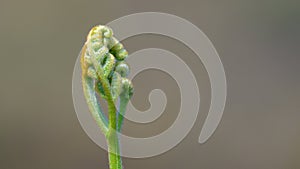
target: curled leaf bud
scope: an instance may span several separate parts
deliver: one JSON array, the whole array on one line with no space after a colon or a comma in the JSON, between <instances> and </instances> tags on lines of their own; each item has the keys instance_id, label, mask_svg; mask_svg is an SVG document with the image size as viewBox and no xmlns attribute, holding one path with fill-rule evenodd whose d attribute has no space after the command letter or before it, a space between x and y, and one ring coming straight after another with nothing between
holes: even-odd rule
<instances>
[{"instance_id":1,"label":"curled leaf bud","mask_svg":"<svg viewBox=\"0 0 300 169\"><path fill-rule=\"evenodd\" d=\"M115 54L117 55L115 55L118 60L123 60L128 57L128 52L124 49L122 49Z\"/></svg>"},{"instance_id":2,"label":"curled leaf bud","mask_svg":"<svg viewBox=\"0 0 300 169\"><path fill-rule=\"evenodd\" d=\"M87 38L85 54L83 59L87 69L86 73L88 77L95 79L95 87L96 91L101 97L106 98L107 91L111 91L109 93L114 101L123 93L123 95L127 94L126 98L130 98L132 94L132 85L130 80L126 79L129 73L129 66L124 60L128 55L128 53L122 44L118 40L113 37L113 31L109 28L105 26L100 25L92 28ZM109 89L106 88L109 87Z\"/></svg>"},{"instance_id":3,"label":"curled leaf bud","mask_svg":"<svg viewBox=\"0 0 300 169\"><path fill-rule=\"evenodd\" d=\"M112 38L111 43L110 42L108 46L109 48L111 53L115 56L117 60L121 60L120 61L125 59L128 55L128 53L122 44L114 38Z\"/></svg>"},{"instance_id":4,"label":"curled leaf bud","mask_svg":"<svg viewBox=\"0 0 300 169\"><path fill-rule=\"evenodd\" d=\"M115 71L119 73L121 76L122 77L127 77L129 73L129 67L127 63L123 61L119 62L118 62L115 68Z\"/></svg>"},{"instance_id":5,"label":"curled leaf bud","mask_svg":"<svg viewBox=\"0 0 300 169\"><path fill-rule=\"evenodd\" d=\"M105 38L109 38L112 37L113 33L111 29L108 27L105 26L101 29L103 34Z\"/></svg>"},{"instance_id":6,"label":"curled leaf bud","mask_svg":"<svg viewBox=\"0 0 300 169\"><path fill-rule=\"evenodd\" d=\"M130 80L126 78L122 78L122 88L121 95L126 98L129 99L132 97L133 93L133 86Z\"/></svg>"}]
</instances>

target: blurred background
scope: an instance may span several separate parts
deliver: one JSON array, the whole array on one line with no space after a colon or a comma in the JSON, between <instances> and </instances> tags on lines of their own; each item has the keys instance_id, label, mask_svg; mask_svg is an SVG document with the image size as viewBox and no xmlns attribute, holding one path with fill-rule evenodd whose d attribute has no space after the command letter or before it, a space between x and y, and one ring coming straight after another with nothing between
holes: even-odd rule
<instances>
[{"instance_id":1,"label":"blurred background","mask_svg":"<svg viewBox=\"0 0 300 169\"><path fill-rule=\"evenodd\" d=\"M118 1L75 0L71 1L57 0L0 0L0 76L0 169L80 169L84 168L93 169L108 168L107 153L90 140L81 127L75 113L72 100L72 76L74 65L89 30L94 25L107 23L122 16L139 12L163 12L173 14L188 20L200 28L209 38L217 50L224 65L228 86L227 101L222 121L213 136L204 144L198 144L199 134L208 111L210 100L210 84L204 67L195 54L180 42L167 37L155 35L142 35L129 38L123 42L129 53L145 48L160 48L169 50L181 57L196 74L201 96L201 108L195 125L186 138L173 149L159 156L142 159L123 158L124 169L158 169L167 168L180 169L184 168L215 169L300 169L300 80L299 76L300 68L300 2L291 0L263 0L193 1L189 0L141 1L126 0ZM167 107L162 117L156 121L145 125L125 121L124 133L138 137L153 136L167 129L175 119L179 109L180 97L176 83L169 75L157 70L146 70L134 78L135 92L132 102L140 111L149 108L148 95L151 90L157 88L164 90L168 99Z\"/></svg>"}]
</instances>

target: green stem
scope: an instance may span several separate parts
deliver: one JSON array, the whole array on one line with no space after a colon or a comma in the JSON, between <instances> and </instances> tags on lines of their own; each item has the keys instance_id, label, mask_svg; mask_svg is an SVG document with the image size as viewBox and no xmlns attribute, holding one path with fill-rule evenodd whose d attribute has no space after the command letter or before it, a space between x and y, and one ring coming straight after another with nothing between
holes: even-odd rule
<instances>
[{"instance_id":1,"label":"green stem","mask_svg":"<svg viewBox=\"0 0 300 169\"><path fill-rule=\"evenodd\" d=\"M120 100L119 111L117 120L118 120L117 128L118 132L120 132L123 124L124 119L124 115L126 110L127 105L129 101L130 100L124 97L120 96Z\"/></svg>"},{"instance_id":2,"label":"green stem","mask_svg":"<svg viewBox=\"0 0 300 169\"><path fill-rule=\"evenodd\" d=\"M109 121L109 129L107 137L108 147L109 155L109 159L110 169L122 169L122 163L120 153L120 148L118 135L117 126L117 114L118 114L114 103L112 99L112 97L108 97L107 101L108 103Z\"/></svg>"},{"instance_id":3,"label":"green stem","mask_svg":"<svg viewBox=\"0 0 300 169\"><path fill-rule=\"evenodd\" d=\"M108 132L111 133L108 135L107 140L109 155L109 163L110 169L122 169L122 162L120 154L120 146L119 144L117 131L113 130Z\"/></svg>"}]
</instances>

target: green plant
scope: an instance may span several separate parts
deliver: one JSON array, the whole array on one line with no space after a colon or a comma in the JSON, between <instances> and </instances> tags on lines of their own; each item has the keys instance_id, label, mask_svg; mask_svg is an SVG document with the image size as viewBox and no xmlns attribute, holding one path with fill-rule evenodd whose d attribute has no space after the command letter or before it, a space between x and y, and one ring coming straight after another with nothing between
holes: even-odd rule
<instances>
[{"instance_id":1,"label":"green plant","mask_svg":"<svg viewBox=\"0 0 300 169\"><path fill-rule=\"evenodd\" d=\"M92 28L87 37L87 40L82 50L81 57L82 79L82 84L85 97L87 103L90 111L97 124L105 136L108 144L109 162L110 169L123 169L120 153L119 139L118 134L121 130L124 117L123 116L126 110L126 107L133 93L133 87L131 81L126 78L129 72L129 65L123 60L129 55L121 43L113 37L113 32L109 27L100 25ZM105 99L108 106L108 120L101 109L98 97ZM116 104L119 100L119 107L117 110Z\"/></svg>"}]
</instances>

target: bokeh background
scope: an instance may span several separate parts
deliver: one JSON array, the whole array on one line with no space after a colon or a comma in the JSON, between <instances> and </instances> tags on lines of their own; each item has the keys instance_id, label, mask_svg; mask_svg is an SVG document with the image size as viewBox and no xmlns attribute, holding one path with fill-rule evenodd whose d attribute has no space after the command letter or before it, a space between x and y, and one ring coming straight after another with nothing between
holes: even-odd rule
<instances>
[{"instance_id":1,"label":"bokeh background","mask_svg":"<svg viewBox=\"0 0 300 169\"><path fill-rule=\"evenodd\" d=\"M201 107L197 121L191 132L178 146L159 156L142 159L123 158L123 163L126 169L158 169L167 168L180 169L184 168L215 169L300 169L300 80L299 76L300 68L300 2L291 0L238 0L219 1L163 0L141 1L127 0L117 1L75 0L71 1L61 0L0 0L0 7L0 83L0 169L78 169L87 168L91 169L108 168L107 153L90 140L81 127L77 119L72 100L72 76L74 64L90 28L97 24L104 24L122 16L138 12L163 12L173 14L186 19L199 27L210 39L216 48L224 65L227 77L228 95L224 116L216 132L205 144L198 144L197 140L208 111L210 99L210 85L205 69L194 53L181 43L168 37L153 35L143 35L130 38L123 42L130 53L144 48L155 47L169 50L181 57L191 68L196 75L201 95ZM132 100L134 105L141 110L149 109L148 94L152 89L157 88L164 90L168 98L167 108L160 119L146 125L136 124L125 120L124 132L129 135L139 137L151 136L159 133L171 125L178 112L180 99L176 83L169 75L157 70L149 70L139 74L133 81L135 86L135 94Z\"/></svg>"}]
</instances>

